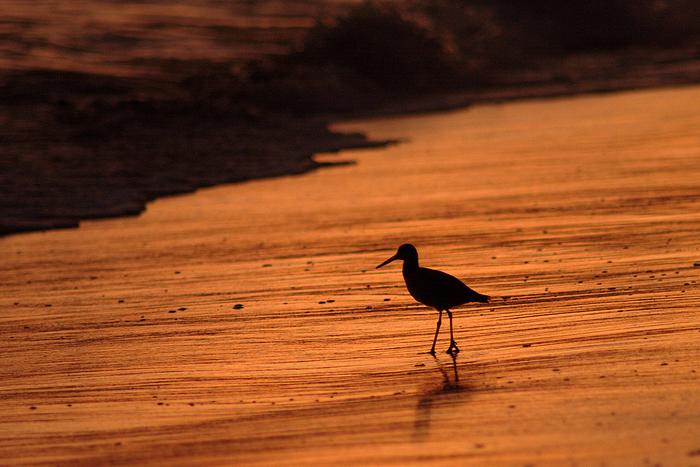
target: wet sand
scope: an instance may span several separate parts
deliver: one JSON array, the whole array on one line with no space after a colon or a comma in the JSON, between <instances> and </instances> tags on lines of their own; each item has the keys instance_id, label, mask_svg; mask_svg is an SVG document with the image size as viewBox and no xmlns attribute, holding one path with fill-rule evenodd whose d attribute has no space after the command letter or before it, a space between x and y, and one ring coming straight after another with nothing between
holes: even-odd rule
<instances>
[{"instance_id":1,"label":"wet sand","mask_svg":"<svg viewBox=\"0 0 700 467\"><path fill-rule=\"evenodd\" d=\"M338 130L366 132L371 139L402 139L405 143L383 149L340 154L357 163L301 175L206 189L191 195L156 200L139 218L84 222L78 230L25 234L0 239L0 333L4 346L0 377L0 409L3 414L0 459L9 464L222 464L413 463L433 461L443 464L700 465L700 318L698 314L700 179L700 87L481 106L464 111L340 124ZM427 355L437 314L413 302L404 289L399 266L373 270L405 240L417 244L423 264L455 274L477 290L495 297L493 304L468 306L455 311L456 337L462 350L455 363L446 354ZM437 344L443 350L449 345L446 331Z\"/></svg>"}]
</instances>

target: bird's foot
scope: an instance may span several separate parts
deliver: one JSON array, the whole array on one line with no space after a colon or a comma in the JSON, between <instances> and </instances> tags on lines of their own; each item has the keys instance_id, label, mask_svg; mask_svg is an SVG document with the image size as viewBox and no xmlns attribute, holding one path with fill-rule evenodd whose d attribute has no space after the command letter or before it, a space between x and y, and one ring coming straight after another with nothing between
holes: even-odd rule
<instances>
[{"instance_id":1,"label":"bird's foot","mask_svg":"<svg viewBox=\"0 0 700 467\"><path fill-rule=\"evenodd\" d=\"M433 356L435 356L435 350L433 347L431 350L427 352L429 354Z\"/></svg>"},{"instance_id":2,"label":"bird's foot","mask_svg":"<svg viewBox=\"0 0 700 467\"><path fill-rule=\"evenodd\" d=\"M456 354L460 352L460 350L457 345L456 342L452 341L450 345L446 352L446 353L451 354Z\"/></svg>"}]
</instances>

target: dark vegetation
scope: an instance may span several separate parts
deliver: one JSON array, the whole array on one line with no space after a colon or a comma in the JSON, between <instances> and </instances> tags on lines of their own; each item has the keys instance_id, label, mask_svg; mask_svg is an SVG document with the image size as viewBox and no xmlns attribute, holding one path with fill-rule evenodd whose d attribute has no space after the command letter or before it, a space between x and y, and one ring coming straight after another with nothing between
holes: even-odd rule
<instances>
[{"instance_id":1,"label":"dark vegetation","mask_svg":"<svg viewBox=\"0 0 700 467\"><path fill-rule=\"evenodd\" d=\"M318 166L310 159L311 153L368 143L359 135L336 135L325 127L328 116L371 112L396 102L443 93L491 89L534 80L562 79L575 81L580 74L558 70L560 62L578 54L604 54L616 73L627 74L629 64L616 58L620 52L679 49L690 50L682 58L697 58L700 39L700 3L690 0L619 0L576 2L549 0L416 0L412 2L375 2L360 4L332 21L320 22L307 35L306 40L288 54L240 65L205 61L164 64L161 77L123 78L59 71L28 71L0 76L0 138L3 142L0 163L0 234L56 226L73 226L81 218L141 212L146 201L162 194L184 192L206 185L302 171ZM604 72L594 60L593 74Z\"/></svg>"}]
</instances>

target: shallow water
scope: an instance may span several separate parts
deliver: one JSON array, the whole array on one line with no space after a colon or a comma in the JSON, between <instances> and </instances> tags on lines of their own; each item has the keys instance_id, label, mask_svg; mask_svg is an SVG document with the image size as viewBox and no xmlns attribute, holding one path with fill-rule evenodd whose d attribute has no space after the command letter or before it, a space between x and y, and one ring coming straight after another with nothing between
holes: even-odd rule
<instances>
[{"instance_id":1,"label":"shallow water","mask_svg":"<svg viewBox=\"0 0 700 467\"><path fill-rule=\"evenodd\" d=\"M0 238L0 332L4 348L0 370L1 458L8 462L134 463L173 464L248 462L265 464L425 462L520 465L530 463L695 465L700 457L700 366L699 276L700 180L700 87L493 105L448 113L338 124L338 129L368 132L372 138L405 140L389 149L347 152L320 160L352 159L357 163L296 176L207 189L191 195L158 200L141 217L84 223L80 229ZM428 355L437 313L413 302L403 287L399 264L373 269L406 240L417 245L424 265L448 271L495 299L491 305L469 305L455 311L455 336L462 350L455 363L446 354ZM437 349L448 347L446 325Z\"/></svg>"}]
</instances>

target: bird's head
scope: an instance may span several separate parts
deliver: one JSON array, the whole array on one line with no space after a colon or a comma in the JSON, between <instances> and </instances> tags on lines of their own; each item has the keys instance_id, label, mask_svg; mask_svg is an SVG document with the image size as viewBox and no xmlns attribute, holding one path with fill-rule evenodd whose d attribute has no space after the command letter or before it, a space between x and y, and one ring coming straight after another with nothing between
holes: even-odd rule
<instances>
[{"instance_id":1,"label":"bird's head","mask_svg":"<svg viewBox=\"0 0 700 467\"><path fill-rule=\"evenodd\" d=\"M376 268L380 268L393 261L397 260L401 260L409 262L415 262L417 265L418 259L418 254L416 248L411 244L402 244L398 249L395 255L391 257L376 267Z\"/></svg>"}]
</instances>

